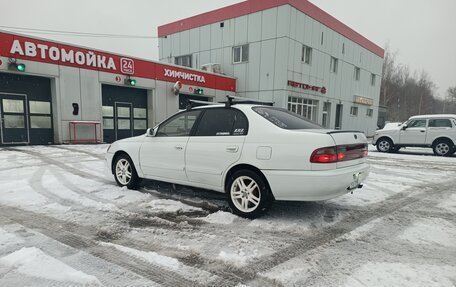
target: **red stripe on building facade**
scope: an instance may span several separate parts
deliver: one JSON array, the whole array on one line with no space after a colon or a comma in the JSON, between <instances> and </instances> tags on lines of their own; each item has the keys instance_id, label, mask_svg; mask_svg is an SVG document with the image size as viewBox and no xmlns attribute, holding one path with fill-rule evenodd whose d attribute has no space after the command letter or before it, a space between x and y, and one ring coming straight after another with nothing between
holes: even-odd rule
<instances>
[{"instance_id":1,"label":"red stripe on building facade","mask_svg":"<svg viewBox=\"0 0 456 287\"><path fill-rule=\"evenodd\" d=\"M58 65L105 72L121 75L128 75L135 77L154 79L162 81L171 82L181 81L183 84L234 92L236 88L236 79L221 75L217 75L179 67L103 52L93 49L83 48L55 42L12 34L0 32L0 56L12 58L39 62Z\"/></svg>"}]
</instances>

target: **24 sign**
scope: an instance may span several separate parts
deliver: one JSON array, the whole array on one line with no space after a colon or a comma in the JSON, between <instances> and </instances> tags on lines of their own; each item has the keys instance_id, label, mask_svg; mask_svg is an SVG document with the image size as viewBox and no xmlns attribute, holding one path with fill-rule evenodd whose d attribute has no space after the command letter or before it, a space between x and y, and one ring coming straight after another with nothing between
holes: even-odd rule
<instances>
[{"instance_id":1,"label":"24 sign","mask_svg":"<svg viewBox=\"0 0 456 287\"><path fill-rule=\"evenodd\" d=\"M121 58L120 60L121 72L125 74L133 75L134 73L134 62L132 59L126 58Z\"/></svg>"}]
</instances>

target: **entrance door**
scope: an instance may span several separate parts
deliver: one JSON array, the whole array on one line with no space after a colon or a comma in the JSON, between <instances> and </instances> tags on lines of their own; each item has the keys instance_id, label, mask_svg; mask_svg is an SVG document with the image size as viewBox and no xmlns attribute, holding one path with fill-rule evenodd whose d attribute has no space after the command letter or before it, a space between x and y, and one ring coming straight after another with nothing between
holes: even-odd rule
<instances>
[{"instance_id":1,"label":"entrance door","mask_svg":"<svg viewBox=\"0 0 456 287\"><path fill-rule=\"evenodd\" d=\"M132 111L132 104L130 103L115 102L115 118L116 140L132 137L133 135Z\"/></svg>"},{"instance_id":2,"label":"entrance door","mask_svg":"<svg viewBox=\"0 0 456 287\"><path fill-rule=\"evenodd\" d=\"M335 125L335 129L339 130L342 129L342 123L343 109L343 105L341 104L337 104L336 107L336 114Z\"/></svg>"},{"instance_id":3,"label":"entrance door","mask_svg":"<svg viewBox=\"0 0 456 287\"><path fill-rule=\"evenodd\" d=\"M137 136L145 134L148 126L148 117L147 90L135 88L107 85L102 85L102 108L103 130L103 140L107 143L111 143L115 141L126 137Z\"/></svg>"},{"instance_id":4,"label":"entrance door","mask_svg":"<svg viewBox=\"0 0 456 287\"><path fill-rule=\"evenodd\" d=\"M0 94L0 112L1 126L0 130L1 136L1 144L29 144L29 133L27 109L27 95Z\"/></svg>"}]
</instances>

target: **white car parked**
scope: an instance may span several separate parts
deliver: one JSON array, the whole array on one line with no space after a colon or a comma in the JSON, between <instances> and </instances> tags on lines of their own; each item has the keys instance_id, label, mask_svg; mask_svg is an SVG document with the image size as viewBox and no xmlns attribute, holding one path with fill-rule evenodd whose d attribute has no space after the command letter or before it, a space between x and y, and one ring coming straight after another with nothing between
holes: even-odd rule
<instances>
[{"instance_id":1,"label":"white car parked","mask_svg":"<svg viewBox=\"0 0 456 287\"><path fill-rule=\"evenodd\" d=\"M397 151L402 147L428 147L433 148L434 154L440 156L451 156L456 150L455 144L456 142L456 115L423 115L410 117L408 121L396 127L376 131L373 140L373 144L377 146L377 150L381 152L392 152Z\"/></svg>"},{"instance_id":2,"label":"white car parked","mask_svg":"<svg viewBox=\"0 0 456 287\"><path fill-rule=\"evenodd\" d=\"M189 109L171 117L141 136L120 140L111 145L106 155L107 161L118 184L130 188L135 188L141 178L151 179L207 189L227 193L231 209L235 214L249 218L254 218L263 214L271 205L273 200L308 201L317 201L329 199L346 193L354 189L362 187L362 183L369 173L369 168L366 162L367 150L366 136L360 132L327 130L287 110L269 106L233 103L232 105L214 105Z\"/></svg>"}]
</instances>

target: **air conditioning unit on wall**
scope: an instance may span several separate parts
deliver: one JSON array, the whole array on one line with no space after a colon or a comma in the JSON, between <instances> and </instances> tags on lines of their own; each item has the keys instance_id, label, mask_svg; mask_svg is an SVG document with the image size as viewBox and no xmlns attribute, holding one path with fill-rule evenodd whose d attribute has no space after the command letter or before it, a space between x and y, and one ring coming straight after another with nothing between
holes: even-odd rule
<instances>
[{"instance_id":1,"label":"air conditioning unit on wall","mask_svg":"<svg viewBox=\"0 0 456 287\"><path fill-rule=\"evenodd\" d=\"M210 63L201 66L201 70L213 73L222 74L224 74L221 67L221 64L217 63Z\"/></svg>"}]
</instances>

